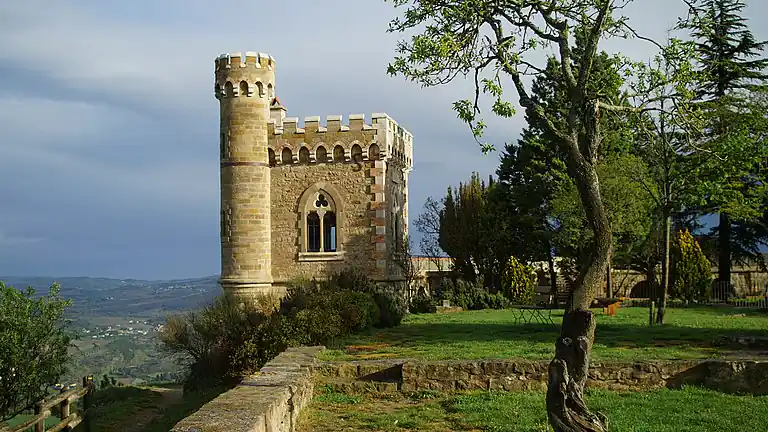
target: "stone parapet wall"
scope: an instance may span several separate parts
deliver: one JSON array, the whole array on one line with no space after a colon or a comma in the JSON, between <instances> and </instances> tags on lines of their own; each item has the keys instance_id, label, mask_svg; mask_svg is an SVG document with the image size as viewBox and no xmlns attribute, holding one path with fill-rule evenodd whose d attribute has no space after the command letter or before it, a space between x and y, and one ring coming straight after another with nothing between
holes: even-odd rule
<instances>
[{"instance_id":1,"label":"stone parapet wall","mask_svg":"<svg viewBox=\"0 0 768 432\"><path fill-rule=\"evenodd\" d=\"M315 355L325 347L302 347L288 349L266 364L258 373L244 378L240 384L204 405L196 412L175 425L170 432L294 432L300 411L311 402L313 391L313 375L316 364Z\"/></svg>"}]
</instances>

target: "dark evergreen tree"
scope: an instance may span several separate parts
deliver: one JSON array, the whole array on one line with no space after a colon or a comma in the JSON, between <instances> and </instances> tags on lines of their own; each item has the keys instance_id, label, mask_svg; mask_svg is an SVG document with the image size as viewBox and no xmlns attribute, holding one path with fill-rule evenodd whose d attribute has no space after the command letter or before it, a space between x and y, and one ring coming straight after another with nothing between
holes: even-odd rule
<instances>
[{"instance_id":1,"label":"dark evergreen tree","mask_svg":"<svg viewBox=\"0 0 768 432\"><path fill-rule=\"evenodd\" d=\"M500 197L498 207L508 222L508 231L518 244L524 245L524 252L515 256L523 261L548 261L552 269L554 254L575 260L577 266L581 265L588 257L591 246L590 242L565 242L558 238L560 223L552 214L551 203L557 189L565 183L571 183L565 162L567 158L558 144L557 139L543 123L543 119L526 109L525 117L527 125L516 144L509 143L505 145L496 174L499 182L495 193ZM560 65L556 59L550 58L544 71L536 77L531 88L531 97L548 112L563 119L567 116L567 90ZM590 93L617 101L621 100L620 88L623 81L618 73L617 59L602 51L596 58L591 71L595 79L590 84ZM606 116L600 121L604 122L602 143L600 148L601 158L608 155L622 153L626 150L623 146L630 141L621 139L621 128L615 127L618 123L616 116ZM579 31L577 38L580 42L575 51L580 51L585 35ZM556 287L556 275L550 271L550 280ZM589 228L584 220L583 232L588 234ZM571 66L578 72L579 65L575 63Z\"/></svg>"},{"instance_id":2,"label":"dark evergreen tree","mask_svg":"<svg viewBox=\"0 0 768 432\"><path fill-rule=\"evenodd\" d=\"M703 108L714 114L710 139L721 139L729 133L730 121L739 119L733 115L744 100L744 93L753 91L768 78L765 71L768 66L768 60L761 55L766 42L756 40L749 29L743 11L746 6L742 0L695 0L690 2L690 15L679 27L691 30L700 58L699 72L703 78L697 90ZM761 241L760 224L752 220L733 220L726 207L721 209L716 199L710 203L710 209L719 212L719 226L712 232L717 238L719 281L730 281L731 267L734 258L753 255ZM748 178L742 192L750 199L750 182ZM734 178L734 182L744 182L745 178Z\"/></svg>"}]
</instances>

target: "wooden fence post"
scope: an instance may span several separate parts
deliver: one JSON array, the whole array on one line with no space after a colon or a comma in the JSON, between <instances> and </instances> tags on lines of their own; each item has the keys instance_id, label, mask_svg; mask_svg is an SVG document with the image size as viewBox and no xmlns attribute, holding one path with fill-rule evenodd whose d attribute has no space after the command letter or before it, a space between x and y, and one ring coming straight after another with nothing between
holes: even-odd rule
<instances>
[{"instance_id":1,"label":"wooden fence post","mask_svg":"<svg viewBox=\"0 0 768 432\"><path fill-rule=\"evenodd\" d=\"M82 420L84 432L91 432L91 415L88 411L92 404L92 399L94 391L93 375L89 375L84 377L83 378L83 387L88 389L87 393L83 396L83 405Z\"/></svg>"},{"instance_id":2,"label":"wooden fence post","mask_svg":"<svg viewBox=\"0 0 768 432\"><path fill-rule=\"evenodd\" d=\"M65 399L60 402L59 407L60 414L59 416L62 422L69 417L70 413L70 406L69 399ZM66 393L68 389L67 385L60 390L61 394ZM61 430L66 431L71 431L71 428L68 426L66 426Z\"/></svg>"},{"instance_id":3,"label":"wooden fence post","mask_svg":"<svg viewBox=\"0 0 768 432\"><path fill-rule=\"evenodd\" d=\"M45 419L42 419L35 424L35 432L45 432ZM43 401L39 402L35 405L35 415L39 415L44 411L43 408Z\"/></svg>"}]
</instances>

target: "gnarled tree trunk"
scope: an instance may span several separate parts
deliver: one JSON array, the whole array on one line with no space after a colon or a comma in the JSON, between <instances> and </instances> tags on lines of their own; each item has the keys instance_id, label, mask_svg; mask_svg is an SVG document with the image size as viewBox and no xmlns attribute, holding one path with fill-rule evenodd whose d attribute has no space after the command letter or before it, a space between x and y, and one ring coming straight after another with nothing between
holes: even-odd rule
<instances>
[{"instance_id":1,"label":"gnarled tree trunk","mask_svg":"<svg viewBox=\"0 0 768 432\"><path fill-rule=\"evenodd\" d=\"M588 264L581 268L574 287L570 306L563 319L561 334L556 343L555 357L550 364L547 397L547 408L549 421L556 432L603 432L608 430L605 417L588 409L582 397L588 374L590 354L594 338L595 318L589 309L595 295L602 287L608 267L612 244L612 237L610 223L600 194L598 178L594 167L595 157L590 161L586 160L578 149L572 148L570 154L573 169L572 176L577 186L583 207L594 234L594 241Z\"/></svg>"}]
</instances>

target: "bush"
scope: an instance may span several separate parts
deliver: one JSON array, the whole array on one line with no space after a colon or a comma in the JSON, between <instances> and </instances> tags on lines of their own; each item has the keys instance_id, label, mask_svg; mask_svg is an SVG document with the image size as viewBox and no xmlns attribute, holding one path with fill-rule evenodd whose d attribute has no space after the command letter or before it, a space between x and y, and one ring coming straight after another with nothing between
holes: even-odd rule
<instances>
[{"instance_id":1,"label":"bush","mask_svg":"<svg viewBox=\"0 0 768 432\"><path fill-rule=\"evenodd\" d=\"M415 314L430 313L435 313L437 304L435 300L425 295L420 294L413 297L411 301L410 308L410 312Z\"/></svg>"},{"instance_id":2,"label":"bush","mask_svg":"<svg viewBox=\"0 0 768 432\"><path fill-rule=\"evenodd\" d=\"M167 349L185 358L188 362L188 376L184 389L191 390L230 385L244 374L254 372L289 346L326 344L333 339L364 331L373 327L388 327L398 325L406 312L405 301L395 290L377 285L358 272L344 272L335 275L326 281L302 280L290 284L286 296L278 302L273 298L243 304L235 298L225 294L218 297L209 305L187 314L170 316L160 336L161 341ZM279 302L279 308L272 307Z\"/></svg>"},{"instance_id":3,"label":"bush","mask_svg":"<svg viewBox=\"0 0 768 432\"><path fill-rule=\"evenodd\" d=\"M379 308L380 314L379 321L375 327L382 328L388 328L400 325L407 312L406 302L403 296L391 291L387 291L383 289L373 294L375 301Z\"/></svg>"},{"instance_id":4,"label":"bush","mask_svg":"<svg viewBox=\"0 0 768 432\"><path fill-rule=\"evenodd\" d=\"M378 322L374 326L380 328L393 327L399 325L407 312L407 304L403 295L394 287L384 284L377 284L360 271L355 269L338 272L330 277L327 284L331 289L343 291L347 290L356 292L367 293L372 295L379 309L380 314Z\"/></svg>"},{"instance_id":5,"label":"bush","mask_svg":"<svg viewBox=\"0 0 768 432\"><path fill-rule=\"evenodd\" d=\"M466 310L499 309L505 308L509 305L509 301L502 295L489 293L481 284L469 282L461 279L455 280L447 280L442 283L439 289L435 290L435 305L443 300L448 300L452 306L460 307Z\"/></svg>"},{"instance_id":6,"label":"bush","mask_svg":"<svg viewBox=\"0 0 768 432\"><path fill-rule=\"evenodd\" d=\"M537 276L535 271L532 267L522 264L512 255L507 263L502 274L502 291L505 297L513 303L518 304L529 304L532 302L537 283Z\"/></svg>"},{"instance_id":7,"label":"bush","mask_svg":"<svg viewBox=\"0 0 768 432\"><path fill-rule=\"evenodd\" d=\"M267 338L271 327L270 313L264 310L258 301L241 303L230 295L224 294L218 297L210 304L198 310L182 314L169 316L159 336L166 349L180 356L187 361L188 375L185 384L185 390L193 390L199 388L227 384L241 373L244 369L257 369L273 357L272 351L285 349L285 345L276 345L271 349L253 352L245 366L238 351L247 341L262 337Z\"/></svg>"},{"instance_id":8,"label":"bush","mask_svg":"<svg viewBox=\"0 0 768 432\"><path fill-rule=\"evenodd\" d=\"M345 334L351 334L360 332L368 329L379 323L380 311L378 306L372 294L360 292L348 291L342 291L332 295L330 306L331 308L335 307L341 317ZM331 311L335 310L329 309Z\"/></svg>"},{"instance_id":9,"label":"bush","mask_svg":"<svg viewBox=\"0 0 768 432\"><path fill-rule=\"evenodd\" d=\"M672 281L669 296L690 301L708 297L711 286L711 265L698 243L687 229L678 234L673 250Z\"/></svg>"}]
</instances>

